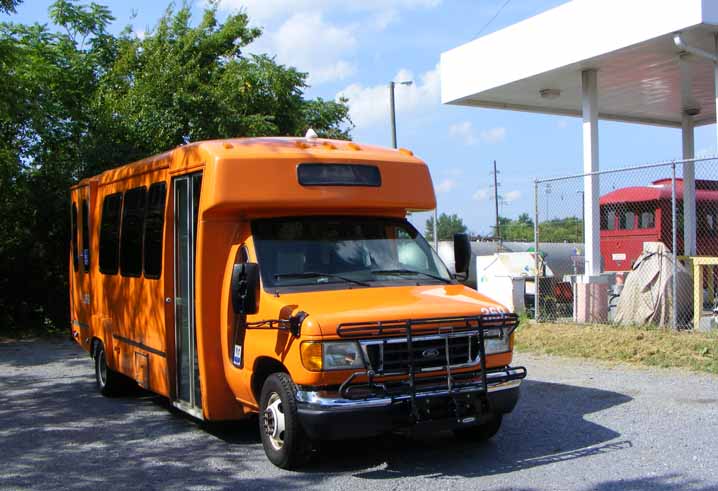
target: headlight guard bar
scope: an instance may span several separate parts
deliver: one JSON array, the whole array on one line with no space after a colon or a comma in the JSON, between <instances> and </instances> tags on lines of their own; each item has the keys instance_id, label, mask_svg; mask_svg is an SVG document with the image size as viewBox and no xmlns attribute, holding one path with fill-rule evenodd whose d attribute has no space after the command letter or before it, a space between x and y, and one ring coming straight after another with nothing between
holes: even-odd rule
<instances>
[{"instance_id":1,"label":"headlight guard bar","mask_svg":"<svg viewBox=\"0 0 718 491\"><path fill-rule=\"evenodd\" d=\"M376 376L384 377L393 376L406 377L404 381L411 405L411 413L417 420L419 416L416 402L417 386L416 374L422 371L417 365L414 346L415 339L438 336L444 343L445 363L437 369L446 371L445 381L448 395L452 396L460 392L457 382L462 378L452 374L449 339L458 335L478 335L478 345L480 370L481 392L484 398L488 392L486 362L485 339L509 337L518 326L518 315L511 313L497 313L463 317L451 317L365 322L342 323L336 329L337 334L340 338L363 340L375 344L379 339L382 344L382 355L386 346L400 337L406 346L406 368L389 372L370 368L353 373L340 387L340 396L348 399L359 398L356 393L359 386L365 390L359 390L366 398L368 393L382 393L387 397L386 385L375 381ZM366 350L361 351L366 368L372 366L366 356ZM367 382L356 386L355 381L359 378L366 378Z\"/></svg>"}]
</instances>

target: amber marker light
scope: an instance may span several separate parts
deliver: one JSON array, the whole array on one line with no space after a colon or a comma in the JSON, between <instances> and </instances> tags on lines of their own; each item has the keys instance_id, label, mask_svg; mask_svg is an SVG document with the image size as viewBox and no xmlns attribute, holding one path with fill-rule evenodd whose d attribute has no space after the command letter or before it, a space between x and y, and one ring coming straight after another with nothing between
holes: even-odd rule
<instances>
[{"instance_id":1,"label":"amber marker light","mask_svg":"<svg viewBox=\"0 0 718 491\"><path fill-rule=\"evenodd\" d=\"M301 344L301 357L303 365L307 370L314 371L322 371L323 363L322 342L316 342L306 341Z\"/></svg>"}]
</instances>

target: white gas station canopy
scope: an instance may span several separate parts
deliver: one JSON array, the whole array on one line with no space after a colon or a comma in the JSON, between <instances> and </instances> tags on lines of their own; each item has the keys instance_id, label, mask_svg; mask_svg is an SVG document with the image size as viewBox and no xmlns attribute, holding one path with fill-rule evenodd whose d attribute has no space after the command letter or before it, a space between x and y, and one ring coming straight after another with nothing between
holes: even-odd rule
<instances>
[{"instance_id":1,"label":"white gas station canopy","mask_svg":"<svg viewBox=\"0 0 718 491\"><path fill-rule=\"evenodd\" d=\"M442 103L576 116L582 116L582 71L592 69L597 71L598 118L675 127L681 127L684 111L692 116L695 126L716 122L713 65L710 60L685 52L674 43L674 35L680 32L687 45L712 53L716 52L714 33L718 28L718 0L574 0L556 8L443 53L441 57Z\"/></svg>"}]
</instances>

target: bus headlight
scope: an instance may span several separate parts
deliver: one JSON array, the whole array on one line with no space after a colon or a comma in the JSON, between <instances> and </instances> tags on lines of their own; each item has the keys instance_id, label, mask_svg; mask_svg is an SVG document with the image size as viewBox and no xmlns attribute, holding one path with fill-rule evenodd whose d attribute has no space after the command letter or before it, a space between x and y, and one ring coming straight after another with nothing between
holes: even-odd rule
<instances>
[{"instance_id":1,"label":"bus headlight","mask_svg":"<svg viewBox=\"0 0 718 491\"><path fill-rule=\"evenodd\" d=\"M324 345L323 362L324 360L324 370L355 369L364 367L363 359L357 342L326 342Z\"/></svg>"},{"instance_id":2,"label":"bus headlight","mask_svg":"<svg viewBox=\"0 0 718 491\"><path fill-rule=\"evenodd\" d=\"M334 370L344 370L365 368L359 345L357 342L349 341L350 342L341 341L339 342L304 342L301 346L302 363L309 371Z\"/></svg>"},{"instance_id":3,"label":"bus headlight","mask_svg":"<svg viewBox=\"0 0 718 491\"><path fill-rule=\"evenodd\" d=\"M503 353L510 351L510 335L503 333L501 329L493 329L485 331L484 338L485 353L488 355Z\"/></svg>"}]
</instances>

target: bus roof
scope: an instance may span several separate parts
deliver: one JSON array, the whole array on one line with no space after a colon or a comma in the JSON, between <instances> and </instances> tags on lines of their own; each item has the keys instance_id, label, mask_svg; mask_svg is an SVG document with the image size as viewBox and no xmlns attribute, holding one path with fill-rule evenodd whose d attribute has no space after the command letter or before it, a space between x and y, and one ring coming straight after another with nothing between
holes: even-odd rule
<instances>
[{"instance_id":1,"label":"bus roof","mask_svg":"<svg viewBox=\"0 0 718 491\"><path fill-rule=\"evenodd\" d=\"M384 209L414 211L434 209L435 201L433 187L427 165L409 150L393 149L341 140L287 137L261 137L203 141L181 146L167 152L109 170L80 182L78 187L94 181L100 187L131 179L139 179L141 175L165 169L172 175L204 169L204 181L212 185L213 191L202 204L205 209L223 210L241 208L247 210L265 211L290 207L329 211L333 209ZM375 188L343 186L303 186L298 183L297 166L301 163L368 164L376 166L381 174L381 186Z\"/></svg>"},{"instance_id":2,"label":"bus roof","mask_svg":"<svg viewBox=\"0 0 718 491\"><path fill-rule=\"evenodd\" d=\"M600 205L613 204L618 204L636 202L644 202L662 200L671 200L672 195L671 182L671 178L665 178L654 181L651 185L645 186L636 186L621 188L610 192L600 197ZM700 201L718 201L718 181L708 180L696 180L696 199ZM682 200L683 192L683 180L679 178L676 181L676 197Z\"/></svg>"}]
</instances>

